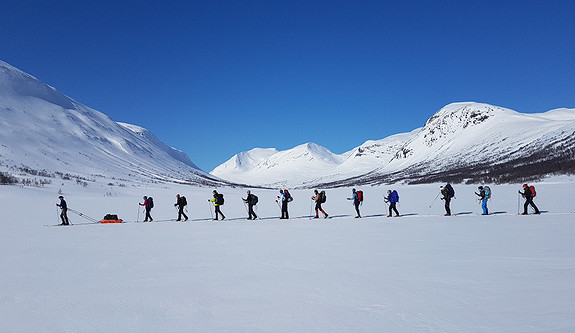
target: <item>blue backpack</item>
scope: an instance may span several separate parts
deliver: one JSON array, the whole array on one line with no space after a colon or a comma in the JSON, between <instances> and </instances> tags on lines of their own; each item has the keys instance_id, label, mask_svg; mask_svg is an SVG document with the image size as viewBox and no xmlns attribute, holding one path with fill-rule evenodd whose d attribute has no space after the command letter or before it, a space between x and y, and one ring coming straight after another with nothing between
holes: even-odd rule
<instances>
[{"instance_id":1,"label":"blue backpack","mask_svg":"<svg viewBox=\"0 0 575 333\"><path fill-rule=\"evenodd\" d=\"M390 195L390 202L399 202L399 196L397 191L395 190L393 190Z\"/></svg>"}]
</instances>

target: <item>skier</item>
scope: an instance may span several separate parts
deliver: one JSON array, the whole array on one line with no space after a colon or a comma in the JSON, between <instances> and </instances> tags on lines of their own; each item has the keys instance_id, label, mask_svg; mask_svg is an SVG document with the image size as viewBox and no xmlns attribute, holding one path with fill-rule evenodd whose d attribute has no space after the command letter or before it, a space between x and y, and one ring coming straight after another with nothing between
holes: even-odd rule
<instances>
[{"instance_id":1,"label":"skier","mask_svg":"<svg viewBox=\"0 0 575 333\"><path fill-rule=\"evenodd\" d=\"M440 188L442 197L441 200L445 200L445 208L446 212L445 216L451 216L450 203L451 199L454 195L454 193L453 189L450 184L446 184L448 185L442 186Z\"/></svg>"},{"instance_id":2,"label":"skier","mask_svg":"<svg viewBox=\"0 0 575 333\"><path fill-rule=\"evenodd\" d=\"M359 208L361 201L361 200L355 188L353 188L352 191L352 196L351 198L347 198L347 200L353 200L353 202L357 215L355 218L361 218L361 216Z\"/></svg>"},{"instance_id":3,"label":"skier","mask_svg":"<svg viewBox=\"0 0 575 333\"><path fill-rule=\"evenodd\" d=\"M61 212L60 217L62 221L63 222L59 225L69 225L69 220L67 216L67 204L63 196L59 196L58 198L60 199L60 203L55 205L61 208Z\"/></svg>"},{"instance_id":4,"label":"skier","mask_svg":"<svg viewBox=\"0 0 575 333\"><path fill-rule=\"evenodd\" d=\"M292 200L291 196L287 190L281 190L280 188L280 196L278 196L276 202L280 201L281 199L281 211L282 217L281 215L280 219L289 219L288 207L288 203Z\"/></svg>"},{"instance_id":5,"label":"skier","mask_svg":"<svg viewBox=\"0 0 575 333\"><path fill-rule=\"evenodd\" d=\"M478 186L478 190L480 191L479 193L475 192L476 195L480 197L479 199L482 203L482 207L483 211L482 215L488 215L488 210L487 203L490 196L490 192L489 187Z\"/></svg>"},{"instance_id":6,"label":"skier","mask_svg":"<svg viewBox=\"0 0 575 333\"><path fill-rule=\"evenodd\" d=\"M399 201L399 196L396 190L388 190L387 193L387 197L384 198L384 202L389 203L389 213L387 217L392 217L392 209L395 213L398 218L400 215L396 207L396 205Z\"/></svg>"},{"instance_id":7,"label":"skier","mask_svg":"<svg viewBox=\"0 0 575 333\"><path fill-rule=\"evenodd\" d=\"M185 197L184 196L180 196L180 194L178 194L176 195L177 201L175 205L174 203L174 207L178 206L178 217L176 221L181 221L181 217L183 216L184 217L184 221L186 221L188 220L188 216L184 213L184 209L187 205L187 201Z\"/></svg>"},{"instance_id":8,"label":"skier","mask_svg":"<svg viewBox=\"0 0 575 333\"><path fill-rule=\"evenodd\" d=\"M258 202L258 198L248 190L247 192L247 196L244 200L244 198L241 199L248 205L248 220L253 220L257 219L257 216L254 211L253 208L257 203Z\"/></svg>"},{"instance_id":9,"label":"skier","mask_svg":"<svg viewBox=\"0 0 575 333\"><path fill-rule=\"evenodd\" d=\"M145 208L146 215L145 216L144 222L151 222L154 220L153 219L150 214L151 210L153 207L153 199L150 197L149 199L146 195L142 198L144 199L144 203L139 203L140 206L144 206Z\"/></svg>"},{"instance_id":10,"label":"skier","mask_svg":"<svg viewBox=\"0 0 575 333\"><path fill-rule=\"evenodd\" d=\"M522 195L526 200L524 206L524 211L521 215L528 215L528 206L530 205L534 208L535 212L535 214L540 214L540 212L536 205L534 204L533 199L533 194L530 188L527 184L523 184L523 188L524 192L518 191L518 193Z\"/></svg>"},{"instance_id":11,"label":"skier","mask_svg":"<svg viewBox=\"0 0 575 333\"><path fill-rule=\"evenodd\" d=\"M222 218L223 221L225 218L224 214L221 211L220 206L224 204L223 195L224 194L219 194L215 189L213 192L213 199L208 199L209 202L213 202L215 207L215 219L213 220L218 220L218 214L221 214Z\"/></svg>"},{"instance_id":12,"label":"skier","mask_svg":"<svg viewBox=\"0 0 575 333\"><path fill-rule=\"evenodd\" d=\"M320 211L324 214L324 218L328 218L328 214L322 209L321 204L325 202L325 193L323 190L321 193L316 190L314 190L314 196L312 196L312 200L314 200L316 204L315 205L315 210L316 214L314 218L319 218L319 211Z\"/></svg>"}]
</instances>

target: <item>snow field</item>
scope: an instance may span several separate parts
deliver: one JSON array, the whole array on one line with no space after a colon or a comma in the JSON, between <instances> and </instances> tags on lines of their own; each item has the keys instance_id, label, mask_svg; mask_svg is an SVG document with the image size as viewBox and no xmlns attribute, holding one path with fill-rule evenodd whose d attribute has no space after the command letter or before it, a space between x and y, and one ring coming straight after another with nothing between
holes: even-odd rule
<instances>
[{"instance_id":1,"label":"snow field","mask_svg":"<svg viewBox=\"0 0 575 333\"><path fill-rule=\"evenodd\" d=\"M476 186L454 185L457 197L451 204L455 217L443 217L443 204L439 199L429 208L439 189L439 184L389 187L363 187L365 199L361 214L367 218L354 219L350 188L327 190L325 209L334 219L309 220L312 190L292 190L291 221L279 220L279 210L274 201L279 191L252 189L259 198L258 213L263 220L249 221L243 202L246 189L220 188L227 201L222 209L227 219L219 222L211 221L208 200L213 189L171 185L151 189L82 187L70 184L41 188L0 187L1 221L0 274L0 332L432 332L571 332L575 330L575 252L572 198L575 191L572 183L538 183L536 203L545 214L538 216L516 216L519 186L494 186L489 208L498 215L484 216L474 194ZM154 197L153 219L164 220L177 217L175 193L187 196L191 221L45 227L56 222L57 191L61 188L70 207L98 219L111 212L126 220L135 221L143 194ZM388 188L399 190L401 218L389 218L382 197ZM90 222L70 213L73 224Z\"/></svg>"}]
</instances>

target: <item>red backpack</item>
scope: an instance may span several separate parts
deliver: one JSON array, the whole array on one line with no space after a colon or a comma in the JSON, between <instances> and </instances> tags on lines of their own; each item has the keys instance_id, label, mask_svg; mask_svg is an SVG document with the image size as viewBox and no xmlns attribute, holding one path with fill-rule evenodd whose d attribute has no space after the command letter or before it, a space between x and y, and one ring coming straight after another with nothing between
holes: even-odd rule
<instances>
[{"instance_id":1,"label":"red backpack","mask_svg":"<svg viewBox=\"0 0 575 333\"><path fill-rule=\"evenodd\" d=\"M529 185L529 190L530 188L532 198L536 197L536 191L534 186L532 184L530 187Z\"/></svg>"},{"instance_id":2,"label":"red backpack","mask_svg":"<svg viewBox=\"0 0 575 333\"><path fill-rule=\"evenodd\" d=\"M363 202L364 197L363 195L363 191L359 190L360 191L356 191L357 197L359 202Z\"/></svg>"}]
</instances>

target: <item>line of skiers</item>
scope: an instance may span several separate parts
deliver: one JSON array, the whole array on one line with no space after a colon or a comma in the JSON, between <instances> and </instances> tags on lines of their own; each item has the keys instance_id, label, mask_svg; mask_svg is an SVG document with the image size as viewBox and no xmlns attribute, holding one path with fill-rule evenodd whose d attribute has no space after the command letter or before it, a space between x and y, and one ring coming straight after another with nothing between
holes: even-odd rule
<instances>
[{"instance_id":1,"label":"line of skiers","mask_svg":"<svg viewBox=\"0 0 575 333\"><path fill-rule=\"evenodd\" d=\"M445 206L445 216L451 216L450 202L455 196L455 191L450 183L440 187L440 191L430 206L431 207L440 194ZM525 199L523 215L527 215L529 205L533 208L536 215L541 213L533 201L536 194L534 186L530 186L523 184L523 192L518 191ZM280 194L275 201L282 212L280 219L289 219L288 204L293 201L293 198L287 189L280 189ZM384 200L388 207L389 212L388 217L392 217L394 212L396 217L400 216L397 206L399 202L399 193L395 190L388 190ZM320 211L325 219L329 216L322 207L322 204L326 202L326 195L325 191L314 190L314 194L311 198L312 204L315 203L315 218L319 218ZM224 205L224 195L214 190L212 198L207 200L215 206L215 217L212 215L213 220L226 219L220 207ZM247 207L248 220L256 220L258 217L253 208L258 204L258 197L248 190L246 198L241 198ZM482 215L489 215L487 204L492 194L490 186L478 186L479 193L475 192L481 202L481 206L483 211ZM363 191L353 188L351 197L346 200L353 200L353 205L357 214L354 218L361 218L360 207L363 203L364 197ZM187 221L189 217L185 214L184 210L188 203L185 197L177 193L175 206L178 210L178 216L176 221ZM153 197L143 196L144 202L138 205L145 207L145 217L144 222L152 222L151 210L154 206ZM57 206L61 208L61 212L60 217L62 221L62 225L69 225L69 220L67 216L67 204L63 196L59 196L60 202Z\"/></svg>"}]
</instances>

